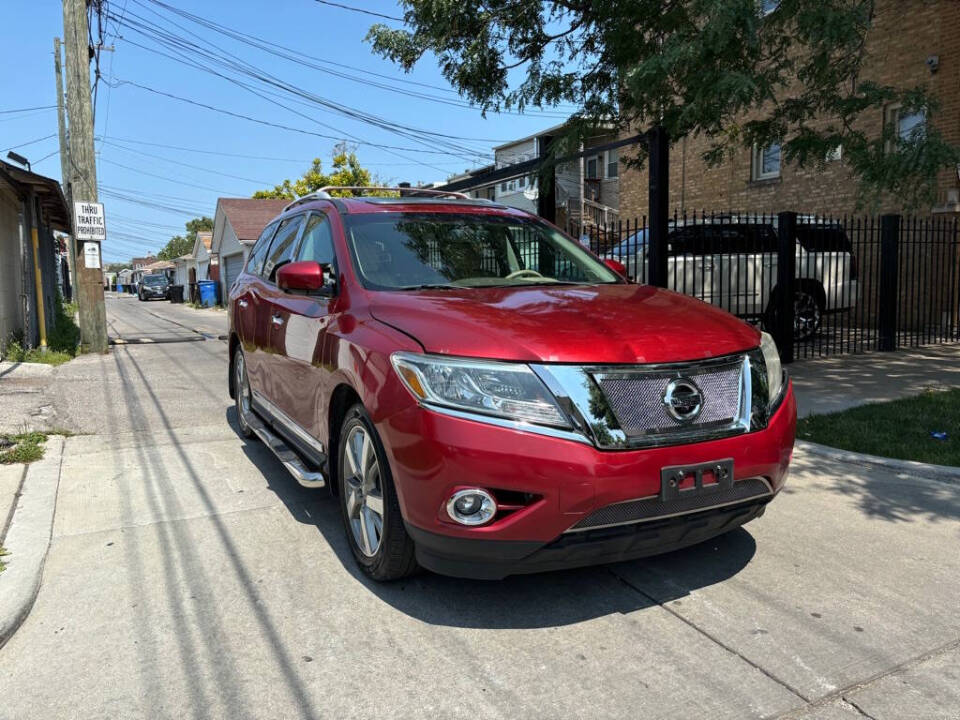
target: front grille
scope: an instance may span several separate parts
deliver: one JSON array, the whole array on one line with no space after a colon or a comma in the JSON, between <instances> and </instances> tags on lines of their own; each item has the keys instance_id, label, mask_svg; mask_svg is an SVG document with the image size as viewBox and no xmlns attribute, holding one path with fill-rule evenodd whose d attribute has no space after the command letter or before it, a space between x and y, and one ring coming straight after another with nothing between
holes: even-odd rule
<instances>
[{"instance_id":1,"label":"front grille","mask_svg":"<svg viewBox=\"0 0 960 720\"><path fill-rule=\"evenodd\" d=\"M708 492L700 492L664 502L657 496L653 496L614 504L598 509L572 527L568 532L574 532L601 527L640 522L679 514L688 513L756 498L771 494L771 488L765 479L757 477L736 481L730 488Z\"/></svg>"},{"instance_id":2,"label":"front grille","mask_svg":"<svg viewBox=\"0 0 960 720\"><path fill-rule=\"evenodd\" d=\"M648 370L627 373L599 374L597 380L620 427L628 437L640 437L711 429L732 425L740 412L743 362L738 358L727 363ZM691 379L702 392L703 400L702 410L694 420L686 422L678 421L669 415L663 401L664 393L669 381L679 377Z\"/></svg>"}]
</instances>

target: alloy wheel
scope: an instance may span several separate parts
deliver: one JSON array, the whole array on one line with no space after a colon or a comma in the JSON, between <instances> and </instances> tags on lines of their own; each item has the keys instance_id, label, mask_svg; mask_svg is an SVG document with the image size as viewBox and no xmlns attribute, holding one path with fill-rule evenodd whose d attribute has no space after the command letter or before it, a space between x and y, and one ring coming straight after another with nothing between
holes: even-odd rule
<instances>
[{"instance_id":1,"label":"alloy wheel","mask_svg":"<svg viewBox=\"0 0 960 720\"><path fill-rule=\"evenodd\" d=\"M816 298L808 292L798 289L794 294L794 337L798 340L806 340L815 334L819 328L821 321L821 310Z\"/></svg>"},{"instance_id":2,"label":"alloy wheel","mask_svg":"<svg viewBox=\"0 0 960 720\"><path fill-rule=\"evenodd\" d=\"M251 411L251 392L245 366L245 359L242 350L237 350L235 357L235 374L234 383L239 424L244 432L249 432L249 426L245 419L247 414Z\"/></svg>"},{"instance_id":3,"label":"alloy wheel","mask_svg":"<svg viewBox=\"0 0 960 720\"><path fill-rule=\"evenodd\" d=\"M365 428L358 425L350 429L347 439L341 471L342 481L341 487L345 495L346 513L356 545L365 557L373 557L380 546L383 534L384 502L379 463L374 445L373 439Z\"/></svg>"}]
</instances>

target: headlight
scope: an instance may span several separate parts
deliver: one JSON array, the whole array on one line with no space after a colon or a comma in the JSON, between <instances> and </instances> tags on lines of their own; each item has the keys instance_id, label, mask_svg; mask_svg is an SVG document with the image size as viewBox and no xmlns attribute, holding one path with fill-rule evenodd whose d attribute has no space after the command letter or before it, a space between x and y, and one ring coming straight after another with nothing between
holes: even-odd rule
<instances>
[{"instance_id":1,"label":"headlight","mask_svg":"<svg viewBox=\"0 0 960 720\"><path fill-rule=\"evenodd\" d=\"M751 429L757 430L765 427L771 414L779 404L784 387L784 373L775 341L768 333L762 331L760 348L749 353L751 377Z\"/></svg>"},{"instance_id":2,"label":"headlight","mask_svg":"<svg viewBox=\"0 0 960 720\"><path fill-rule=\"evenodd\" d=\"M774 402L778 399L783 386L783 369L779 354L774 340L770 334L762 331L760 348L762 353L766 369L767 381L770 403Z\"/></svg>"},{"instance_id":3,"label":"headlight","mask_svg":"<svg viewBox=\"0 0 960 720\"><path fill-rule=\"evenodd\" d=\"M397 352L390 357L393 366L409 391L421 402L522 422L559 427L570 427L569 422L546 387L528 366L520 364L456 359L440 356Z\"/></svg>"}]
</instances>

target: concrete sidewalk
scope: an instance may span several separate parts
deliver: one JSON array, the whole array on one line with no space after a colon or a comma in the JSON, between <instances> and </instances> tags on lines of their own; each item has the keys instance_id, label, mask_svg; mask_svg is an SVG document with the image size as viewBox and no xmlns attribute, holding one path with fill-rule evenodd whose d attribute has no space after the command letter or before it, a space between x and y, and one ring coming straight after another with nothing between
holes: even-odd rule
<instances>
[{"instance_id":1,"label":"concrete sidewalk","mask_svg":"<svg viewBox=\"0 0 960 720\"><path fill-rule=\"evenodd\" d=\"M866 403L879 402L917 395L927 389L938 389L960 387L960 343L956 343L895 352L837 356L819 359L798 361L786 367L793 381L800 416L835 412Z\"/></svg>"}]
</instances>

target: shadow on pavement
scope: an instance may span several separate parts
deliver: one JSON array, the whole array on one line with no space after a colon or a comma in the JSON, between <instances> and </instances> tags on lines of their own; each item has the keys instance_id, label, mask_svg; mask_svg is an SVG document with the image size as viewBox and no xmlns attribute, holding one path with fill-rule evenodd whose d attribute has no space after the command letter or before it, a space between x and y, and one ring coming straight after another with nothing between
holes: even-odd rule
<instances>
[{"instance_id":1,"label":"shadow on pavement","mask_svg":"<svg viewBox=\"0 0 960 720\"><path fill-rule=\"evenodd\" d=\"M423 571L414 577L392 583L376 583L365 576L356 564L348 546L338 504L323 491L315 491L312 499L304 500L301 488L263 444L256 440L244 442L243 451L298 522L316 526L349 575L388 605L414 618L430 624L470 628L519 629L553 627L577 623L616 613L627 613L686 596L693 591L729 579L746 566L756 551L753 535L742 528L696 546L657 557L613 565L509 577L501 581L479 581L447 577ZM668 573L674 578L670 583L657 582L656 600L634 584L623 581L619 573L626 568L648 570L654 578ZM227 421L238 432L235 407L227 410Z\"/></svg>"},{"instance_id":2,"label":"shadow on pavement","mask_svg":"<svg viewBox=\"0 0 960 720\"><path fill-rule=\"evenodd\" d=\"M854 499L862 511L869 517L895 522L931 521L960 518L960 484L920 477L910 474L893 472L877 467L830 460L820 456L798 454L794 456L791 471L796 472L808 472L818 477L818 483L831 493L838 492ZM783 491L788 494L795 491L788 482ZM816 483L807 493L817 488Z\"/></svg>"}]
</instances>

